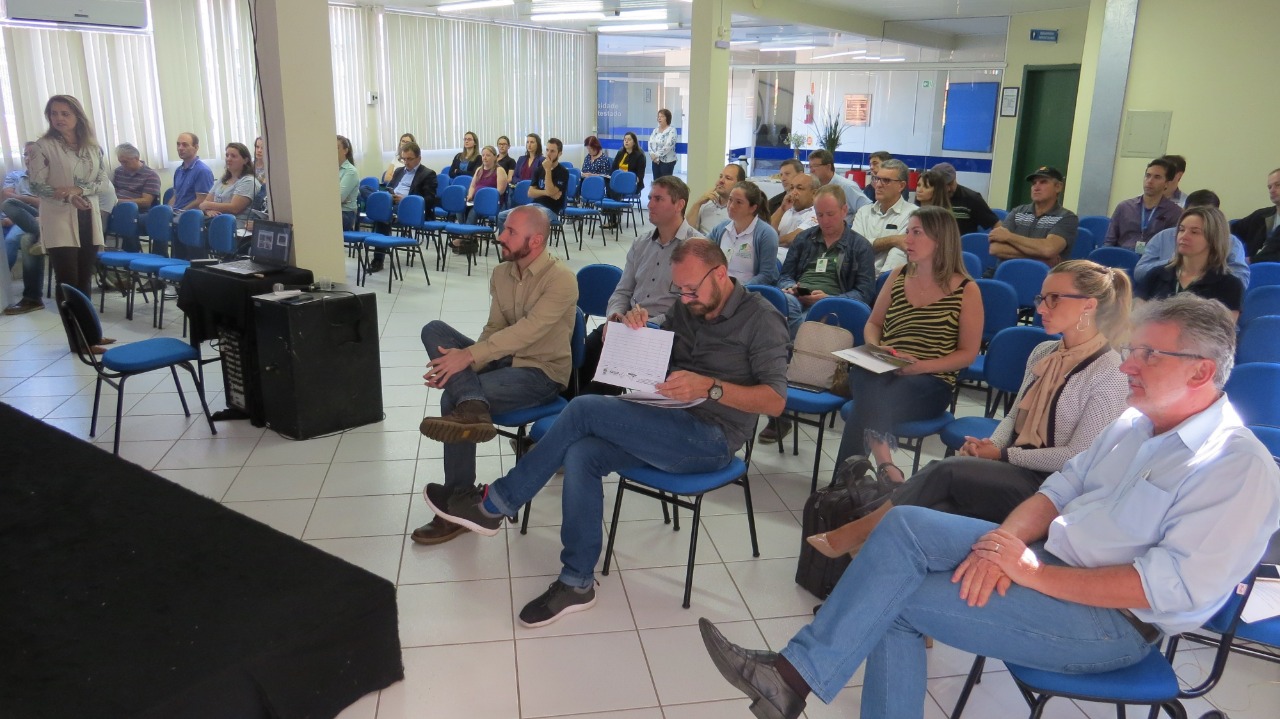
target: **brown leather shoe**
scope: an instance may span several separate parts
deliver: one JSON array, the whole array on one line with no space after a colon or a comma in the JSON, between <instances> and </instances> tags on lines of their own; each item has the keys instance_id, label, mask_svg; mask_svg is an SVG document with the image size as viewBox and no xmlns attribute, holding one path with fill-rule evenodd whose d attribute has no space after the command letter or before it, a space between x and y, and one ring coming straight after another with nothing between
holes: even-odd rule
<instances>
[{"instance_id":1,"label":"brown leather shoe","mask_svg":"<svg viewBox=\"0 0 1280 719\"><path fill-rule=\"evenodd\" d=\"M414 530L410 536L415 543L426 545L440 544L451 540L469 531L464 527L437 516L425 525Z\"/></svg>"},{"instance_id":2,"label":"brown leather shoe","mask_svg":"<svg viewBox=\"0 0 1280 719\"><path fill-rule=\"evenodd\" d=\"M486 404L476 400L468 400L458 404L450 414L442 417L428 417L423 419L420 425L420 431L425 437L445 443L480 443L492 440L497 433Z\"/></svg>"}]
</instances>

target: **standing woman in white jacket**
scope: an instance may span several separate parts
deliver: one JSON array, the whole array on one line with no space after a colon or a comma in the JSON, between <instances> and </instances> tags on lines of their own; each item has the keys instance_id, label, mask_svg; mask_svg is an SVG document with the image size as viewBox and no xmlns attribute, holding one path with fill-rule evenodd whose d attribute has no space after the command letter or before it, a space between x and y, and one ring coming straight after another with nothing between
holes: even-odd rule
<instances>
[{"instance_id":1,"label":"standing woman in white jacket","mask_svg":"<svg viewBox=\"0 0 1280 719\"><path fill-rule=\"evenodd\" d=\"M103 219L100 213L99 191L108 181L102 152L86 113L78 100L68 95L55 95L48 100L44 113L50 128L37 142L29 173L32 190L47 201L42 202L39 220L42 241L53 266L58 283L72 285L89 296L98 251L104 243Z\"/></svg>"}]
</instances>

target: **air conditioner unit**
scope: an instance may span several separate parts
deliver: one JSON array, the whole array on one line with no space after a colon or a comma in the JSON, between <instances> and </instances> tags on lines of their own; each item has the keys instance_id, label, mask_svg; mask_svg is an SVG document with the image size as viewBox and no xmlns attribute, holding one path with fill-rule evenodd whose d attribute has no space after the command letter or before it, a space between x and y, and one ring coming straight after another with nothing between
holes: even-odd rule
<instances>
[{"instance_id":1,"label":"air conditioner unit","mask_svg":"<svg viewBox=\"0 0 1280 719\"><path fill-rule=\"evenodd\" d=\"M16 20L50 22L65 24L91 25L126 28L145 28L148 23L148 11L147 0L5 0L6 14L9 19Z\"/></svg>"}]
</instances>

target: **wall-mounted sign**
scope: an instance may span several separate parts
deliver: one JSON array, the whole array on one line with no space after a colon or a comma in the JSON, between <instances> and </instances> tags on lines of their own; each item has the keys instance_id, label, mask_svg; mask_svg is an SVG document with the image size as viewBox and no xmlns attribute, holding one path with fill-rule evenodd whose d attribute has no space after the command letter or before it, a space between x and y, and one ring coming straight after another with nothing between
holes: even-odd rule
<instances>
[{"instance_id":1,"label":"wall-mounted sign","mask_svg":"<svg viewBox=\"0 0 1280 719\"><path fill-rule=\"evenodd\" d=\"M845 94L844 99L844 122L849 125L857 127L869 127L871 95L861 94Z\"/></svg>"},{"instance_id":2,"label":"wall-mounted sign","mask_svg":"<svg viewBox=\"0 0 1280 719\"><path fill-rule=\"evenodd\" d=\"M1030 29L1030 41L1058 43L1059 31L1056 29Z\"/></svg>"},{"instance_id":3,"label":"wall-mounted sign","mask_svg":"<svg viewBox=\"0 0 1280 719\"><path fill-rule=\"evenodd\" d=\"M1000 109L1000 117L1017 117L1020 88L1016 87L1004 87L1001 94Z\"/></svg>"}]
</instances>

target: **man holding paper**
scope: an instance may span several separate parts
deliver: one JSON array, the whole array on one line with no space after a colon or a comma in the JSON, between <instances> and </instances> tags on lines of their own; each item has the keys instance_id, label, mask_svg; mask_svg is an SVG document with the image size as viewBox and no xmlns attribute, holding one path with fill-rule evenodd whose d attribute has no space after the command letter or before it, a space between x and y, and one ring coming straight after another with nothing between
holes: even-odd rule
<instances>
[{"instance_id":1,"label":"man holding paper","mask_svg":"<svg viewBox=\"0 0 1280 719\"><path fill-rule=\"evenodd\" d=\"M571 340L576 318L577 284L575 274L545 251L550 219L534 205L513 209L498 240L504 261L494 271L490 281L491 306L488 320L478 340L472 340L440 320L430 322L422 329L422 340L431 359L424 378L428 387L444 390L440 402L441 417L426 417L419 427L423 435L444 443L444 492L464 492L475 488L476 443L492 440L497 433L490 415L548 403L567 386L572 371ZM412 533L412 540L420 544L439 544L457 537L467 530L438 516Z\"/></svg>"},{"instance_id":2,"label":"man holding paper","mask_svg":"<svg viewBox=\"0 0 1280 719\"><path fill-rule=\"evenodd\" d=\"M724 254L717 245L700 237L687 240L671 255L672 293L681 298L665 316L661 329L674 334L667 380L655 386L658 394L682 402L702 401L692 407L672 409L631 402L624 397L580 396L573 400L547 433L514 468L487 488L452 494L446 486L432 483L425 488L426 502L437 515L487 536L497 535L504 521L540 491L560 466L564 466L561 573L548 590L523 608L520 623L530 627L544 626L569 613L586 610L595 604L595 567L602 549L603 477L611 472L646 465L677 474L707 472L724 467L753 433L759 414L779 415L785 406L788 337L782 317L767 301L730 278ZM628 311L608 332L628 332L644 327L650 316L641 306Z\"/></svg>"},{"instance_id":3,"label":"man holding paper","mask_svg":"<svg viewBox=\"0 0 1280 719\"><path fill-rule=\"evenodd\" d=\"M648 312L650 321L660 325L677 297L671 290L671 255L686 239L703 236L685 220L685 210L690 192L684 181L672 175L654 180L649 199L649 220L656 228L651 234L637 238L628 252L622 276L608 302L607 309L609 321L620 321L627 312L636 307L644 308ZM604 339L604 324L587 336L581 374L585 378L595 377ZM619 394L621 389L613 385L592 381L583 390L584 394Z\"/></svg>"}]
</instances>

